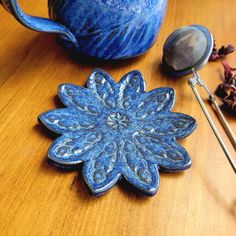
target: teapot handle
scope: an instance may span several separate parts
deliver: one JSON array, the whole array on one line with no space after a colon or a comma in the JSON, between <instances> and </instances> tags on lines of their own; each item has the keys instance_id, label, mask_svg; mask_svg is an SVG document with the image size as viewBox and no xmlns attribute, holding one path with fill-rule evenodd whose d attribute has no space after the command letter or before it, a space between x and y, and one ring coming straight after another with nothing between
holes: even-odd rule
<instances>
[{"instance_id":1,"label":"teapot handle","mask_svg":"<svg viewBox=\"0 0 236 236\"><path fill-rule=\"evenodd\" d=\"M77 45L77 41L74 35L64 26L52 20L44 18L32 16L25 14L21 9L18 4L17 0L0 0L0 4L3 4L4 8L15 17L16 20L26 27L30 29L35 31L42 32L54 33L59 34L65 37L75 45Z\"/></svg>"}]
</instances>

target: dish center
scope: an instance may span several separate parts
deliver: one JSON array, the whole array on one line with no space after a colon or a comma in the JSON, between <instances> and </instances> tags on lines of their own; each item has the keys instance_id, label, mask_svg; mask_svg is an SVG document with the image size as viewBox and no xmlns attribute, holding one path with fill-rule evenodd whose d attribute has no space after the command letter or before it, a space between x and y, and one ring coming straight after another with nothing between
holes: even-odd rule
<instances>
[{"instance_id":1,"label":"dish center","mask_svg":"<svg viewBox=\"0 0 236 236\"><path fill-rule=\"evenodd\" d=\"M118 112L113 112L115 113L111 113L107 118L107 125L112 128L117 130L129 128L128 127L130 123L130 120L129 119L126 115Z\"/></svg>"}]
</instances>

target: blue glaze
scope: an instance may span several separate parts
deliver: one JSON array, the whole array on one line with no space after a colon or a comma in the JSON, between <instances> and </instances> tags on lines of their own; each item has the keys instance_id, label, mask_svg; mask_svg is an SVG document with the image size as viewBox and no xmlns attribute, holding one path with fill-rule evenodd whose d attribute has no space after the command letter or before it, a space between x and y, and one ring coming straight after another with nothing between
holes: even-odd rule
<instances>
[{"instance_id":1,"label":"blue glaze","mask_svg":"<svg viewBox=\"0 0 236 236\"><path fill-rule=\"evenodd\" d=\"M182 113L171 112L175 102L175 91L170 88L157 88L147 93L144 79L139 71L133 71L123 76L119 83L115 82L110 75L99 69L95 69L89 78L87 84L87 88L80 87L72 84L62 84L59 88L59 96L66 108L48 111L40 115L39 119L47 128L60 135L51 146L48 153L48 159L57 166L68 168L83 162L83 176L92 193L99 195L111 189L119 179L123 177L140 191L149 195L155 195L159 186L159 170L173 172L188 169L191 165L191 160L187 152L176 140L187 136L192 133L196 126L196 121L191 117Z\"/></svg>"},{"instance_id":2,"label":"blue glaze","mask_svg":"<svg viewBox=\"0 0 236 236\"><path fill-rule=\"evenodd\" d=\"M77 0L49 0L48 4L49 8L49 13L51 20L27 15L22 12L16 0L2 0L4 7L8 9L15 17L20 22L27 27L36 31L56 33L62 37L66 47L89 56L105 59L120 59L132 57L139 55L145 52L152 46L155 41L163 20L166 8L167 1L165 0Z\"/></svg>"}]
</instances>

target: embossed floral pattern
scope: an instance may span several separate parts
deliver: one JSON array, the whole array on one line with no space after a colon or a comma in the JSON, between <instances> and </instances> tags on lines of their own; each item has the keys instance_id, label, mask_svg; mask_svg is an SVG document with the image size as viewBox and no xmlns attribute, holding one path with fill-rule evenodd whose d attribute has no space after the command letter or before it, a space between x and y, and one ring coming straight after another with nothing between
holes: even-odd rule
<instances>
[{"instance_id":1,"label":"embossed floral pattern","mask_svg":"<svg viewBox=\"0 0 236 236\"><path fill-rule=\"evenodd\" d=\"M159 170L168 171L178 171L188 169L191 165L191 160L186 150L175 140L187 136L196 128L196 122L192 117L171 111L175 101L175 91L170 88L158 88L146 93L144 80L139 71L133 71L127 74L117 84L110 75L97 68L88 79L87 88L80 87L72 84L64 84L59 87L59 95L66 108L48 111L39 116L39 120L52 131L62 135L54 141L48 152L49 160L59 166L68 167L84 162L83 175L88 186L94 194L101 194L112 188L122 176L135 187L148 195L155 195L159 185Z\"/></svg>"}]
</instances>

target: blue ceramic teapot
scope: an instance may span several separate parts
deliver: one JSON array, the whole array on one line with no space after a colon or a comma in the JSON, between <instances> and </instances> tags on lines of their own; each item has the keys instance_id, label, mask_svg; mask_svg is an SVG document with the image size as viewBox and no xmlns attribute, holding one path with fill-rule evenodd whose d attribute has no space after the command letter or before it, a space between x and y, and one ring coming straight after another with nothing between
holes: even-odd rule
<instances>
[{"instance_id":1,"label":"blue ceramic teapot","mask_svg":"<svg viewBox=\"0 0 236 236\"><path fill-rule=\"evenodd\" d=\"M49 0L48 3L50 19L31 16L24 13L20 8L16 0L0 0L4 7L22 24L28 28L36 31L54 33L58 34L67 48L72 48L72 50L86 55L103 59L120 59L132 57L142 54L150 48L155 41L164 17L167 3L167 0Z\"/></svg>"}]
</instances>

